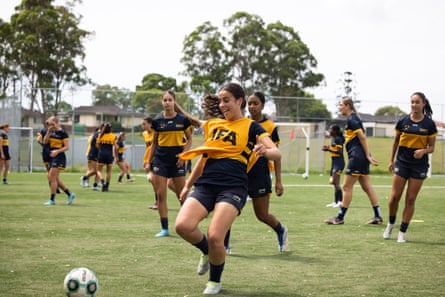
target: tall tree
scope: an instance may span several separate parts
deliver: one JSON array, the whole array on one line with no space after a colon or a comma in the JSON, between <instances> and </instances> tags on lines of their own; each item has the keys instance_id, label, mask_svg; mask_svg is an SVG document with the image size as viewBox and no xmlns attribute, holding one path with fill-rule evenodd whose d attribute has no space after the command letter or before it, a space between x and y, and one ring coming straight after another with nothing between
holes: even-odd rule
<instances>
[{"instance_id":1,"label":"tall tree","mask_svg":"<svg viewBox=\"0 0 445 297\"><path fill-rule=\"evenodd\" d=\"M10 85L17 77L16 68L13 62L12 56L13 48L13 32L12 28L10 24L0 19L0 99L5 97L7 95L7 91Z\"/></svg>"},{"instance_id":2,"label":"tall tree","mask_svg":"<svg viewBox=\"0 0 445 297\"><path fill-rule=\"evenodd\" d=\"M184 44L183 55L181 61L185 62L186 69L184 73L190 76L192 80L201 81L204 73L208 81L213 81L215 85L220 85L224 82L233 79L241 83L248 92L255 90L262 90L272 97L314 97L306 90L320 85L324 79L323 74L315 72L318 62L295 30L278 22L266 25L260 17L243 12L238 12L223 22L229 34L225 38L217 29L208 22L201 26L189 36ZM296 120L296 116L292 111L297 109L293 105L296 100L280 100L275 102L278 115ZM224 45L225 56L219 55L215 56L208 48L215 48L218 45ZM319 104L317 119L330 114L324 104ZM219 72L208 65L224 65L225 67L216 68Z\"/></svg>"},{"instance_id":3,"label":"tall tree","mask_svg":"<svg viewBox=\"0 0 445 297\"><path fill-rule=\"evenodd\" d=\"M81 16L77 16L71 11L75 1L67 1L67 6L56 6L52 5L53 0L22 0L21 4L16 7L16 13L11 16L11 25L14 32L14 61L18 66L20 73L27 79L30 89L30 110L37 108L43 112L45 119L48 115L48 106L53 105L57 112L59 103L62 98L62 89L64 85L79 86L87 83L86 68L81 64L85 56L83 42L91 33L78 27ZM48 98L54 98L54 102L48 102ZM53 96L47 96L50 92Z\"/></svg>"},{"instance_id":4,"label":"tall tree","mask_svg":"<svg viewBox=\"0 0 445 297\"><path fill-rule=\"evenodd\" d=\"M398 117L404 115L406 115L406 112L405 112L398 107L396 106L385 106L378 108L375 113L375 116L393 116Z\"/></svg>"}]
</instances>

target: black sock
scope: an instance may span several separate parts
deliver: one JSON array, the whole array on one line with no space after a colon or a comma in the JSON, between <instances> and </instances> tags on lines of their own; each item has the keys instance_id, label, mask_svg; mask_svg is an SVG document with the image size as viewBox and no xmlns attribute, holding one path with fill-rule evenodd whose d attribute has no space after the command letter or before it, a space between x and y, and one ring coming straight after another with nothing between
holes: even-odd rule
<instances>
[{"instance_id":1,"label":"black sock","mask_svg":"<svg viewBox=\"0 0 445 297\"><path fill-rule=\"evenodd\" d=\"M122 180L123 176L119 176L118 178L118 182L122 182Z\"/></svg>"},{"instance_id":2,"label":"black sock","mask_svg":"<svg viewBox=\"0 0 445 297\"><path fill-rule=\"evenodd\" d=\"M71 194L71 193L68 188L65 190L64 191L67 195L68 196L72 195Z\"/></svg>"},{"instance_id":3,"label":"black sock","mask_svg":"<svg viewBox=\"0 0 445 297\"><path fill-rule=\"evenodd\" d=\"M381 217L380 208L378 205L377 206L373 206L374 213L374 217L379 218Z\"/></svg>"},{"instance_id":4,"label":"black sock","mask_svg":"<svg viewBox=\"0 0 445 297\"><path fill-rule=\"evenodd\" d=\"M389 223L391 224L395 224L396 220L396 216L389 216Z\"/></svg>"},{"instance_id":5,"label":"black sock","mask_svg":"<svg viewBox=\"0 0 445 297\"><path fill-rule=\"evenodd\" d=\"M283 228L280 222L278 222L278 224L273 228L276 233L279 234L283 233Z\"/></svg>"},{"instance_id":6,"label":"black sock","mask_svg":"<svg viewBox=\"0 0 445 297\"><path fill-rule=\"evenodd\" d=\"M402 232L406 232L408 228L409 224L409 223L402 222L400 226L400 231Z\"/></svg>"},{"instance_id":7,"label":"black sock","mask_svg":"<svg viewBox=\"0 0 445 297\"><path fill-rule=\"evenodd\" d=\"M224 269L224 265L225 263L218 265L213 265L211 262L210 264L210 270L209 277L209 281L218 282L219 284L221 277L222 273Z\"/></svg>"},{"instance_id":8,"label":"black sock","mask_svg":"<svg viewBox=\"0 0 445 297\"><path fill-rule=\"evenodd\" d=\"M335 202L337 203L342 201L342 190L340 189L341 190L336 190L335 193Z\"/></svg>"},{"instance_id":9,"label":"black sock","mask_svg":"<svg viewBox=\"0 0 445 297\"><path fill-rule=\"evenodd\" d=\"M55 194L51 194L50 199L50 200L54 201L55 199Z\"/></svg>"},{"instance_id":10,"label":"black sock","mask_svg":"<svg viewBox=\"0 0 445 297\"><path fill-rule=\"evenodd\" d=\"M349 208L341 207L340 211L337 216L338 219L343 220L346 213L348 209Z\"/></svg>"},{"instance_id":11,"label":"black sock","mask_svg":"<svg viewBox=\"0 0 445 297\"><path fill-rule=\"evenodd\" d=\"M204 254L207 255L208 253L208 243L207 239L205 235L203 235L203 237L201 241L196 244L192 244L196 247Z\"/></svg>"},{"instance_id":12,"label":"black sock","mask_svg":"<svg viewBox=\"0 0 445 297\"><path fill-rule=\"evenodd\" d=\"M168 218L166 217L162 218L161 216L160 220L161 224L161 228L164 229L168 230Z\"/></svg>"},{"instance_id":13,"label":"black sock","mask_svg":"<svg viewBox=\"0 0 445 297\"><path fill-rule=\"evenodd\" d=\"M128 174L127 175L126 174L127 180L131 179L130 174Z\"/></svg>"}]
</instances>

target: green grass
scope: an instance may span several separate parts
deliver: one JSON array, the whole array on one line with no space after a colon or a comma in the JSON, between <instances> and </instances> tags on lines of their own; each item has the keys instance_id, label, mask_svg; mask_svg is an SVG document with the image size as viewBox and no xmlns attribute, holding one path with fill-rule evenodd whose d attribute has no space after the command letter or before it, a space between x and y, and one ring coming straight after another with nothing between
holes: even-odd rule
<instances>
[{"instance_id":1,"label":"green grass","mask_svg":"<svg viewBox=\"0 0 445 297\"><path fill-rule=\"evenodd\" d=\"M327 184L327 176L312 176L306 181L297 176L285 175L285 196L271 199L271 210L289 229L290 251L279 255L275 235L271 229L255 219L250 202L232 228L232 255L228 256L222 279L223 287L220 296L247 297L330 296L443 296L445 277L445 229L444 203L445 177L432 177L426 181L418 199L414 220L407 232L407 244L398 244L395 239L382 240L383 226L369 226L363 223L373 216L368 200L363 192L356 186L351 208L347 213L345 226L326 226L322 221L336 214L337 210L324 207L332 200L332 187ZM44 173L13 173L9 175L10 185L0 185L0 296L63 296L63 278L73 267L87 266L96 273L101 284L97 296L113 297L118 296L201 296L207 277L195 274L200 252L176 235L172 228L180 205L169 195L170 221L172 237L157 239L153 237L160 229L157 212L147 209L153 201L152 189L142 176L138 176L135 183L122 185L112 184L109 193L94 192L90 189L82 189L79 184L79 174L63 173L62 178L77 195L72 206L66 206L66 194L58 194L56 206L44 208L43 204L48 198L48 186ZM374 176L372 180L380 199L385 222L387 215L387 200L390 192L391 176ZM204 230L208 220L201 223Z\"/></svg>"}]
</instances>

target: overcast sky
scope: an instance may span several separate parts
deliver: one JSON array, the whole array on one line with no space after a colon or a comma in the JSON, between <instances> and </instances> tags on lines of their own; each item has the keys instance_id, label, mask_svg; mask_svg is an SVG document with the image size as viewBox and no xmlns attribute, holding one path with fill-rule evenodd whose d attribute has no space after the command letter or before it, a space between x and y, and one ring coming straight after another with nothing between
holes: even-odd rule
<instances>
[{"instance_id":1,"label":"overcast sky","mask_svg":"<svg viewBox=\"0 0 445 297\"><path fill-rule=\"evenodd\" d=\"M339 82L345 71L352 71L358 99L362 101L360 112L373 113L379 106L396 105L409 113L409 96L416 91L424 91L432 105L435 119L444 122L445 88L443 73L445 68L445 0L284 0L231 0L221 1L199 0L165 0L159 1L121 0L85 0L74 9L83 16L81 28L95 32L94 37L86 43L86 65L89 77L99 84L107 84L132 90L140 83L145 74L158 73L184 80L177 75L183 68L180 62L183 38L207 20L221 29L223 20L240 11L258 15L267 23L279 21L287 26L293 27L318 61L317 71L323 73L326 78L325 86L309 90L324 101L332 112L335 108L335 102L341 86ZM20 0L1 0L0 17L8 21ZM90 103L89 95L79 95L83 99L74 102L76 106Z\"/></svg>"}]
</instances>

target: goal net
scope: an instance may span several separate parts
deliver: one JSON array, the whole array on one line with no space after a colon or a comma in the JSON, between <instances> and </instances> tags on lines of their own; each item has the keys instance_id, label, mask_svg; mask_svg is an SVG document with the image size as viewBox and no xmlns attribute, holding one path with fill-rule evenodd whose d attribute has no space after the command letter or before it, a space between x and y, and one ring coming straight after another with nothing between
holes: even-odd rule
<instances>
[{"instance_id":1,"label":"goal net","mask_svg":"<svg viewBox=\"0 0 445 297\"><path fill-rule=\"evenodd\" d=\"M282 172L298 174L306 174L307 176L311 173L324 171L324 155L321 148L324 143L326 124L325 122L311 123L290 123L278 122L277 124L280 141L279 147L282 154L281 166L282 164Z\"/></svg>"},{"instance_id":2,"label":"goal net","mask_svg":"<svg viewBox=\"0 0 445 297\"><path fill-rule=\"evenodd\" d=\"M10 127L8 134L9 146L9 150L11 158L10 165L10 170L15 171L22 172L20 171L28 172L32 172L34 155L33 148L33 128L29 127Z\"/></svg>"}]
</instances>

